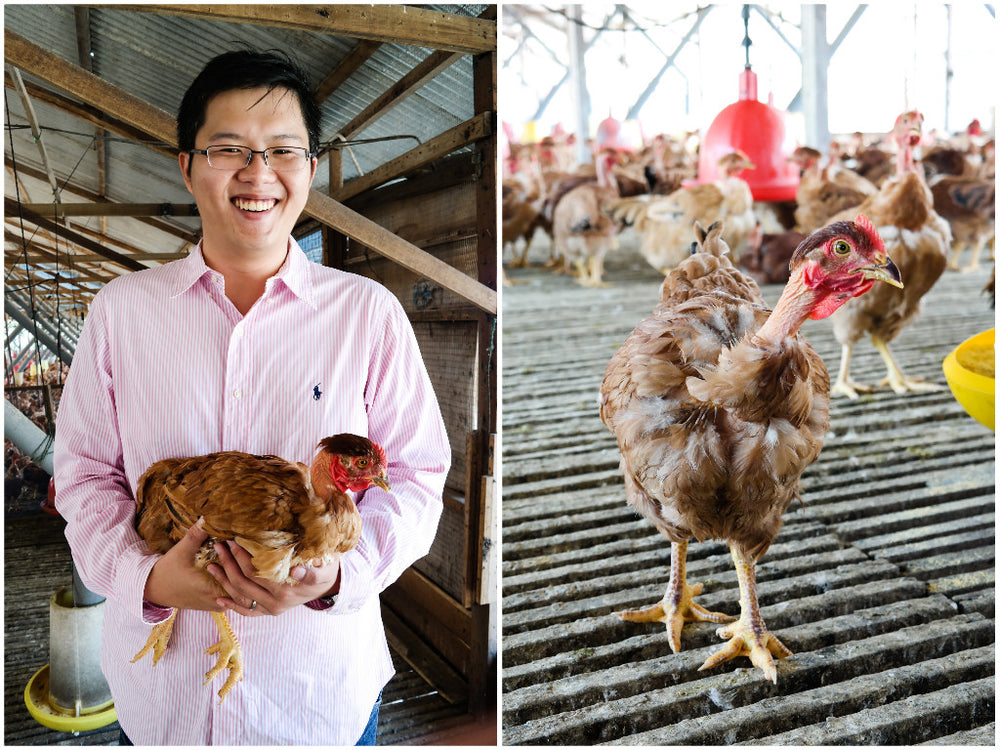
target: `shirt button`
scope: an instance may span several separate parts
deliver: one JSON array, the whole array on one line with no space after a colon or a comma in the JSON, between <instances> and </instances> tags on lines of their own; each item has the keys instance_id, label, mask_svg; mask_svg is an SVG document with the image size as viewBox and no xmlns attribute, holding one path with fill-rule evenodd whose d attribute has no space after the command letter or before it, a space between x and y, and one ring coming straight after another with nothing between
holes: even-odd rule
<instances>
[{"instance_id":1,"label":"shirt button","mask_svg":"<svg viewBox=\"0 0 1000 750\"><path fill-rule=\"evenodd\" d=\"M233 398L237 399L241 398L242 394L242 390L238 388L233 391Z\"/></svg>"}]
</instances>

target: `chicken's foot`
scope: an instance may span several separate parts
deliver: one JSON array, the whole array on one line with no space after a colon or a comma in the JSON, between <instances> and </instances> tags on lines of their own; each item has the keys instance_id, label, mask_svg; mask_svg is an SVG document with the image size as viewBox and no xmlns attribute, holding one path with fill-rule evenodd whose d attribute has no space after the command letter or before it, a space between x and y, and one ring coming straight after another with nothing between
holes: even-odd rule
<instances>
[{"instance_id":1,"label":"chicken's foot","mask_svg":"<svg viewBox=\"0 0 1000 750\"><path fill-rule=\"evenodd\" d=\"M228 667L229 673L225 682L218 692L220 699L220 704L235 684L243 679L242 653L237 639L224 613L218 612L210 612L220 633L220 641L205 650L206 654L218 654L218 660L205 676L206 685L224 669Z\"/></svg>"},{"instance_id":2,"label":"chicken's foot","mask_svg":"<svg viewBox=\"0 0 1000 750\"><path fill-rule=\"evenodd\" d=\"M858 399L858 392L870 392L874 390L873 387L864 385L850 379L849 375L849 371L853 345L845 343L842 347L842 354L840 366L837 378L831 387L831 396L843 395L853 400Z\"/></svg>"},{"instance_id":3,"label":"chicken's foot","mask_svg":"<svg viewBox=\"0 0 1000 750\"><path fill-rule=\"evenodd\" d=\"M530 245L530 241L525 243L525 244L521 252L518 252L516 246L514 248L512 254L512 258L509 264L508 264L510 268L524 268L529 267L527 256Z\"/></svg>"},{"instance_id":4,"label":"chicken's foot","mask_svg":"<svg viewBox=\"0 0 1000 750\"><path fill-rule=\"evenodd\" d=\"M962 245L953 246L947 267L950 270L959 271L964 273L977 271L979 268L979 257L983 249L985 243L981 241L976 241L972 248L972 252L969 262L964 266L960 266L958 262L960 256L963 249Z\"/></svg>"},{"instance_id":5,"label":"chicken's foot","mask_svg":"<svg viewBox=\"0 0 1000 750\"><path fill-rule=\"evenodd\" d=\"M663 622L667 627L669 645L674 653L679 653L681 632L684 623L707 621L720 623L735 620L731 615L709 611L694 601L693 597L699 595L703 589L702 582L689 587L686 581L686 553L688 542L672 542L671 549L671 574L666 593L660 602L642 610L630 610L619 613L619 617L627 621L636 622Z\"/></svg>"},{"instance_id":6,"label":"chicken's foot","mask_svg":"<svg viewBox=\"0 0 1000 750\"><path fill-rule=\"evenodd\" d=\"M177 609L173 609L169 617L165 620L155 625L144 647L131 659L131 663L135 663L149 652L153 651L153 665L155 666L163 654L167 646L172 633L172 629L177 615Z\"/></svg>"},{"instance_id":7,"label":"chicken's foot","mask_svg":"<svg viewBox=\"0 0 1000 750\"><path fill-rule=\"evenodd\" d=\"M582 259L574 259L574 265L579 282L582 286L593 287L610 286L610 284L602 280L603 272L603 262L601 258L595 256L591 256L585 261Z\"/></svg>"},{"instance_id":8,"label":"chicken's foot","mask_svg":"<svg viewBox=\"0 0 1000 750\"><path fill-rule=\"evenodd\" d=\"M887 367L887 376L880 384L890 386L895 393L900 394L908 392L936 392L947 390L945 386L915 378L909 378L904 375L896 362L885 341L873 335L871 341L882 357Z\"/></svg>"},{"instance_id":9,"label":"chicken's foot","mask_svg":"<svg viewBox=\"0 0 1000 750\"><path fill-rule=\"evenodd\" d=\"M756 578L753 558L734 546L731 550L735 565L741 593L740 601L741 613L739 620L718 630L717 634L729 642L706 660L699 670L709 669L738 656L744 655L749 657L752 663L763 671L767 679L777 685L777 668L773 657L782 658L789 656L793 653L775 636L768 631L761 616L756 591Z\"/></svg>"}]
</instances>

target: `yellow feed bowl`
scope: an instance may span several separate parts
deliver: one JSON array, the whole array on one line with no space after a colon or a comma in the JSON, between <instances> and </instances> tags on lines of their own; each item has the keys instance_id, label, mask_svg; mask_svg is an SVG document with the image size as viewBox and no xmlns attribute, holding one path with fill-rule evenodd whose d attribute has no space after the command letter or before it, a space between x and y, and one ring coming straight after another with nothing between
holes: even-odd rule
<instances>
[{"instance_id":1,"label":"yellow feed bowl","mask_svg":"<svg viewBox=\"0 0 1000 750\"><path fill-rule=\"evenodd\" d=\"M970 416L988 428L995 430L995 329L990 329L968 339L961 344L945 358L943 365L944 374L954 396Z\"/></svg>"}]
</instances>

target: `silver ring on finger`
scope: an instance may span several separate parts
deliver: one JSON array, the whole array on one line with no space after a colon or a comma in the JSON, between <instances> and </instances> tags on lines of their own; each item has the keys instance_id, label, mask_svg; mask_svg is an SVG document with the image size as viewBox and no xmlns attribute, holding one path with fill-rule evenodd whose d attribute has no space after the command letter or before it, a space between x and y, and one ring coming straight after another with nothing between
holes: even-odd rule
<instances>
[{"instance_id":1,"label":"silver ring on finger","mask_svg":"<svg viewBox=\"0 0 1000 750\"><path fill-rule=\"evenodd\" d=\"M252 600L251 604L250 604L248 610L253 611L257 606L257 602L256 600Z\"/></svg>"}]
</instances>

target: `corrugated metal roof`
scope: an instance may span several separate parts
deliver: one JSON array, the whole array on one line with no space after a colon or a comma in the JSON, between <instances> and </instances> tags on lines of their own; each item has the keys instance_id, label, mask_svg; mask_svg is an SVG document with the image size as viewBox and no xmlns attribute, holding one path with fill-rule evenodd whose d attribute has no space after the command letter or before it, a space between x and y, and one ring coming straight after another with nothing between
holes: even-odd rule
<instances>
[{"instance_id":1,"label":"corrugated metal roof","mask_svg":"<svg viewBox=\"0 0 1000 750\"><path fill-rule=\"evenodd\" d=\"M93 72L107 82L174 115L188 85L212 56L243 44L290 52L317 85L356 47L358 39L269 26L182 17L107 6L86 8L70 5L6 5L4 9L5 28L78 66L77 13L85 13L89 19L91 63ZM466 55L355 135L359 139L387 139L350 146L342 161L346 182L399 156L426 141L472 117L472 58ZM192 203L174 158L118 135L107 133L107 198L117 203ZM433 52L422 47L386 42L322 104L321 140L331 140L347 124ZM49 160L56 175L95 194L100 191L95 129L92 124L32 97ZM5 142L6 159L18 169L23 202L48 203L54 198L46 180L27 175L42 170L42 161L19 96L9 87L6 91L6 120L11 127ZM91 217L73 220L77 226L95 228L105 225L108 237L144 252L176 253L185 242L138 219L99 219ZM487 5L416 6L462 16L479 16ZM197 218L168 217L159 221L190 233L199 227ZM329 172L322 161L312 187L325 192L329 185ZM8 254L19 250L18 229L7 224L16 237L4 243ZM83 202L80 196L66 191L61 201L68 203ZM12 179L5 180L5 196L17 195ZM25 84L49 88L25 73Z\"/></svg>"}]
</instances>

